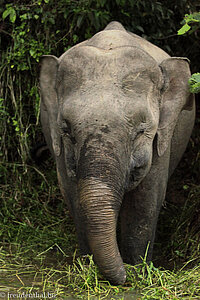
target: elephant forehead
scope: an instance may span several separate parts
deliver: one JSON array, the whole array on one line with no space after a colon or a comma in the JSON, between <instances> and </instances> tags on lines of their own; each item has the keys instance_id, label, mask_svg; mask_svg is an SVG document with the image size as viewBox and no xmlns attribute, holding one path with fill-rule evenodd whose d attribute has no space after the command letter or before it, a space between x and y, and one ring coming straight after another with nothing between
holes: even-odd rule
<instances>
[{"instance_id":1,"label":"elephant forehead","mask_svg":"<svg viewBox=\"0 0 200 300\"><path fill-rule=\"evenodd\" d=\"M84 91L84 89L75 92L65 96L60 106L61 113L65 118L80 121L83 123L85 119L90 125L91 123L98 124L103 120L109 120L112 122L120 124L120 118L132 117L132 115L140 115L144 112L143 114L147 112L149 108L148 97L145 95L135 95L134 99L127 92L127 96L124 92L119 92L119 89L115 88L109 87L109 89L104 89L100 87L96 87L93 83L93 88L88 90Z\"/></svg>"},{"instance_id":2,"label":"elephant forehead","mask_svg":"<svg viewBox=\"0 0 200 300\"><path fill-rule=\"evenodd\" d=\"M83 46L79 47L76 47L67 53L60 62L59 73L60 78L67 77L69 81L71 77L75 77L77 82L82 82L88 80L94 81L95 79L100 80L104 77L120 80L131 72L139 73L148 75L154 74L154 77L159 77L160 73L159 67L156 62L152 57L142 50L137 47L133 46L123 46L107 50L91 46Z\"/></svg>"},{"instance_id":3,"label":"elephant forehead","mask_svg":"<svg viewBox=\"0 0 200 300\"><path fill-rule=\"evenodd\" d=\"M123 111L125 115L129 115L129 111L137 113L139 111L145 111L145 107L149 106L148 102L154 90L153 85L157 86L156 82L160 80L160 70L155 60L143 51L135 47L121 47L110 50L104 50L89 46L81 46L70 51L69 54L65 55L60 63L58 74L58 92L63 115L67 118L76 118L77 113L87 119L95 119L99 111L100 117L105 117L103 113L110 115L117 115L119 111ZM133 108L133 102L135 103Z\"/></svg>"}]
</instances>

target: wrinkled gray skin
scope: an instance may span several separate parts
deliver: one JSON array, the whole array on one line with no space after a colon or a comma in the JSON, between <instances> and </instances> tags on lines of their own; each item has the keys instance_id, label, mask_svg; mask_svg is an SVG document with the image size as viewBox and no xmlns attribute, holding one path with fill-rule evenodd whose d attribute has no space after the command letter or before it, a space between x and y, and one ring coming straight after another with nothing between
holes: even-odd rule
<instances>
[{"instance_id":1,"label":"wrinkled gray skin","mask_svg":"<svg viewBox=\"0 0 200 300\"><path fill-rule=\"evenodd\" d=\"M189 94L187 83L190 72L187 58L172 57L157 47L136 35L126 31L120 23L112 22L102 31L96 34L92 38L73 47L58 58L52 55L43 57L40 78L42 99L41 104L41 119L44 134L49 147L56 161L57 171L60 188L75 222L82 254L92 253L96 262L104 276L114 284L124 284L126 277L123 261L132 264L138 263L144 255L149 241L148 259L151 259L156 226L159 212L165 196L168 179L179 161L187 145L192 129L194 121L194 101L193 96ZM120 217L120 236L117 243L116 231L117 221Z\"/></svg>"}]
</instances>

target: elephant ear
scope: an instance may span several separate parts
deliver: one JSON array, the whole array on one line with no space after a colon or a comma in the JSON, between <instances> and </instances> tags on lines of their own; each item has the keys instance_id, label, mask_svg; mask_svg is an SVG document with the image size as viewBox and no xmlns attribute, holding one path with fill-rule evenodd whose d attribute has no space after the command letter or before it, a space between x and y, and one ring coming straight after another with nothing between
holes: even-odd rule
<instances>
[{"instance_id":1,"label":"elephant ear","mask_svg":"<svg viewBox=\"0 0 200 300\"><path fill-rule=\"evenodd\" d=\"M157 132L157 151L159 156L163 155L171 142L174 130L180 114L182 110L191 110L193 103L193 95L189 93L188 80L191 74L189 67L189 62L187 58L172 57L167 59L162 62L160 66L163 74L164 80L164 85L161 103L160 112L160 117L159 124Z\"/></svg>"},{"instance_id":2,"label":"elephant ear","mask_svg":"<svg viewBox=\"0 0 200 300\"><path fill-rule=\"evenodd\" d=\"M51 136L46 137L48 141L50 141L53 151L56 156L59 156L61 152L61 140L59 135L57 122L58 110L58 100L56 90L56 81L58 66L58 60L56 56L50 55L46 55L42 57L41 66L40 77L41 99L42 104L41 109L41 114L43 117L43 127L47 126L50 128L43 128L44 132Z\"/></svg>"}]
</instances>

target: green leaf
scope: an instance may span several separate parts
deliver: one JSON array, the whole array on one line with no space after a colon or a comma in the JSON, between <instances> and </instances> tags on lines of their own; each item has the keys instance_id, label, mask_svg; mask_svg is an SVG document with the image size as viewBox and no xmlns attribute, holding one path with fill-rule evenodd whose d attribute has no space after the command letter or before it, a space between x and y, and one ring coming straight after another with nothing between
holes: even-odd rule
<instances>
[{"instance_id":1,"label":"green leaf","mask_svg":"<svg viewBox=\"0 0 200 300\"><path fill-rule=\"evenodd\" d=\"M200 82L200 73L194 73L191 77L193 81L198 82Z\"/></svg>"},{"instance_id":2,"label":"green leaf","mask_svg":"<svg viewBox=\"0 0 200 300\"><path fill-rule=\"evenodd\" d=\"M77 35L75 33L73 36L73 40L74 44L78 42L79 39Z\"/></svg>"},{"instance_id":3,"label":"green leaf","mask_svg":"<svg viewBox=\"0 0 200 300\"><path fill-rule=\"evenodd\" d=\"M183 188L184 190L188 190L189 188L189 186L188 185L184 185Z\"/></svg>"},{"instance_id":4,"label":"green leaf","mask_svg":"<svg viewBox=\"0 0 200 300\"><path fill-rule=\"evenodd\" d=\"M178 35L182 35L189 31L191 27L190 25L186 24L182 26L181 29L178 30Z\"/></svg>"},{"instance_id":5,"label":"green leaf","mask_svg":"<svg viewBox=\"0 0 200 300\"><path fill-rule=\"evenodd\" d=\"M77 26L79 29L81 25L84 17L84 15L79 15L77 21Z\"/></svg>"},{"instance_id":6,"label":"green leaf","mask_svg":"<svg viewBox=\"0 0 200 300\"><path fill-rule=\"evenodd\" d=\"M11 23L15 23L16 17L16 13L14 9L13 9L10 14L10 19Z\"/></svg>"},{"instance_id":7,"label":"green leaf","mask_svg":"<svg viewBox=\"0 0 200 300\"><path fill-rule=\"evenodd\" d=\"M4 11L2 15L3 19L4 20L10 13L10 8L8 8L8 9Z\"/></svg>"},{"instance_id":8,"label":"green leaf","mask_svg":"<svg viewBox=\"0 0 200 300\"><path fill-rule=\"evenodd\" d=\"M55 23L55 19L54 18L50 18L48 19L50 23L54 25Z\"/></svg>"},{"instance_id":9,"label":"green leaf","mask_svg":"<svg viewBox=\"0 0 200 300\"><path fill-rule=\"evenodd\" d=\"M190 88L190 92L192 93L196 93L194 94L200 93L200 83L197 83L193 84Z\"/></svg>"},{"instance_id":10,"label":"green leaf","mask_svg":"<svg viewBox=\"0 0 200 300\"><path fill-rule=\"evenodd\" d=\"M10 15L10 19L11 23L15 23L16 18L16 14L15 10L13 10Z\"/></svg>"},{"instance_id":11,"label":"green leaf","mask_svg":"<svg viewBox=\"0 0 200 300\"><path fill-rule=\"evenodd\" d=\"M28 18L28 14L26 13L22 15L20 15L20 19L22 20L26 20Z\"/></svg>"},{"instance_id":12,"label":"green leaf","mask_svg":"<svg viewBox=\"0 0 200 300\"><path fill-rule=\"evenodd\" d=\"M31 49L30 48L29 52L32 57L34 57L35 51Z\"/></svg>"},{"instance_id":13,"label":"green leaf","mask_svg":"<svg viewBox=\"0 0 200 300\"><path fill-rule=\"evenodd\" d=\"M193 93L200 93L200 73L194 73L191 77L188 82L189 84L190 92Z\"/></svg>"},{"instance_id":14,"label":"green leaf","mask_svg":"<svg viewBox=\"0 0 200 300\"><path fill-rule=\"evenodd\" d=\"M191 14L187 15L189 14L186 14L184 20L187 22L185 23L198 22L199 24L200 20L200 12L196 12L198 13Z\"/></svg>"},{"instance_id":15,"label":"green leaf","mask_svg":"<svg viewBox=\"0 0 200 300\"><path fill-rule=\"evenodd\" d=\"M14 8L12 7L8 7L3 13L2 17L3 17L4 20L8 15L10 20L13 24L15 22L16 18L16 12Z\"/></svg>"},{"instance_id":16,"label":"green leaf","mask_svg":"<svg viewBox=\"0 0 200 300\"><path fill-rule=\"evenodd\" d=\"M137 25L136 28L140 31L144 33L144 31L143 27L142 27L139 25Z\"/></svg>"}]
</instances>

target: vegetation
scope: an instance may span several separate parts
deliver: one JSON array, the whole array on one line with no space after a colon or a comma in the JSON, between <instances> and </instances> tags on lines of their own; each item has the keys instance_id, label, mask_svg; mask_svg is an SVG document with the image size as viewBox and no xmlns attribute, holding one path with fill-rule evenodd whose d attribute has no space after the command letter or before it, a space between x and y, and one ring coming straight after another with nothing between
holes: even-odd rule
<instances>
[{"instance_id":1,"label":"vegetation","mask_svg":"<svg viewBox=\"0 0 200 300\"><path fill-rule=\"evenodd\" d=\"M189 80L189 84L190 90L192 93L199 93L200 91L200 73L194 73Z\"/></svg>"},{"instance_id":2,"label":"vegetation","mask_svg":"<svg viewBox=\"0 0 200 300\"><path fill-rule=\"evenodd\" d=\"M186 33L187 32L191 33L195 32L200 29L200 12L192 14L189 15L187 13L184 18L184 24L178 31L178 35L181 35ZM190 91L193 93L199 93L200 91L200 73L194 73L191 77L189 81L189 83Z\"/></svg>"},{"instance_id":3,"label":"vegetation","mask_svg":"<svg viewBox=\"0 0 200 300\"><path fill-rule=\"evenodd\" d=\"M194 32L199 29L200 25L200 12L197 12L193 14L186 14L184 18L184 25L178 30L178 34L180 35L184 34L189 31L190 31L190 33Z\"/></svg>"},{"instance_id":4,"label":"vegetation","mask_svg":"<svg viewBox=\"0 0 200 300\"><path fill-rule=\"evenodd\" d=\"M36 293L49 292L57 295L56 299L62 299L69 294L88 299L95 294L100 300L106 297L110 299L125 299L124 293L136 294L138 299L198 299L200 295L200 245L200 218L199 197L200 193L199 176L200 167L199 132L195 129L188 148L181 164L172 179L167 198L166 206L161 213L155 248L155 264L147 265L144 258L143 264L136 266L127 265L128 279L124 287L112 286L101 277L91 257L80 257L73 223L68 213L58 188L54 163L50 157L38 167L31 159L31 151L37 143L43 142L39 119L39 111L40 103L38 79L39 75L39 59L44 54L53 54L59 56L71 46L91 36L99 30L103 29L109 21L118 20L129 30L150 40L174 56L187 56L191 61L192 72L200 71L199 58L200 47L198 30L179 36L176 33L183 16L189 12L195 13L198 9L198 2L185 0L163 1L86 0L61 0L56 2L52 0L0 0L0 41L1 45L0 88L0 155L1 159L0 170L1 187L0 216L0 298L8 293ZM200 121L199 107L197 107L196 129ZM188 21L192 28L194 25ZM198 77L193 79L198 82Z\"/></svg>"}]
</instances>

